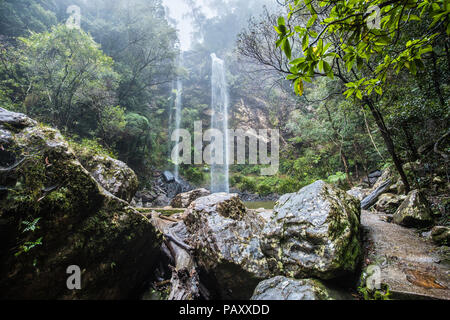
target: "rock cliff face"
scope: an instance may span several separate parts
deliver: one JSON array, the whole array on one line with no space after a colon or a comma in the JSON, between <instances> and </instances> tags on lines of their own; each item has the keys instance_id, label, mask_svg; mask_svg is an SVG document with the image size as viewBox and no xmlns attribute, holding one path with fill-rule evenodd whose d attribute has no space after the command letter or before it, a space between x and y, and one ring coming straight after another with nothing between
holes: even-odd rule
<instances>
[{"instance_id":1,"label":"rock cliff face","mask_svg":"<svg viewBox=\"0 0 450 320\"><path fill-rule=\"evenodd\" d=\"M125 201L118 198L103 188L81 164L71 148L58 131L38 124L24 115L10 112L0 108L0 261L0 299L115 299L131 297L142 282L149 278L161 244L161 236L146 217L136 211ZM68 290L66 283L68 276L66 269L74 264L81 268L81 290Z\"/></svg>"}]
</instances>

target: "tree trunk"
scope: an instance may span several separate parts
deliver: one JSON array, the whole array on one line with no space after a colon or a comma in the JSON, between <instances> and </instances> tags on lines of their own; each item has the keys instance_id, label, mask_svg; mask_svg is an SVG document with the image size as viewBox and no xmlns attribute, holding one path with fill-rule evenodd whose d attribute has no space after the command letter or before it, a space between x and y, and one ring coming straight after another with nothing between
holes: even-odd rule
<instances>
[{"instance_id":1,"label":"tree trunk","mask_svg":"<svg viewBox=\"0 0 450 320\"><path fill-rule=\"evenodd\" d=\"M350 173L347 159L345 155L341 149L341 156L343 163L346 175L346 178L348 183L351 188L353 185L350 178Z\"/></svg>"},{"instance_id":2,"label":"tree trunk","mask_svg":"<svg viewBox=\"0 0 450 320\"><path fill-rule=\"evenodd\" d=\"M445 105L445 100L443 96L440 88L439 79L439 73L437 69L437 58L435 53L433 52L432 51L433 70L433 82L437 96L438 96L441 106L444 107Z\"/></svg>"},{"instance_id":3,"label":"tree trunk","mask_svg":"<svg viewBox=\"0 0 450 320\"><path fill-rule=\"evenodd\" d=\"M373 102L370 98L366 97L364 101L368 106L380 131L381 134L385 142L387 149L391 156L395 166L400 176L405 187L405 192L409 193L410 189L410 185L407 178L402 166L402 163L395 150L394 144L390 134L384 122L383 118L381 114Z\"/></svg>"},{"instance_id":4,"label":"tree trunk","mask_svg":"<svg viewBox=\"0 0 450 320\"><path fill-rule=\"evenodd\" d=\"M406 140L408 147L409 148L411 157L411 161L415 161L419 158L417 149L415 146L414 139L411 135L406 124L404 122L401 126L402 129L405 135Z\"/></svg>"}]
</instances>

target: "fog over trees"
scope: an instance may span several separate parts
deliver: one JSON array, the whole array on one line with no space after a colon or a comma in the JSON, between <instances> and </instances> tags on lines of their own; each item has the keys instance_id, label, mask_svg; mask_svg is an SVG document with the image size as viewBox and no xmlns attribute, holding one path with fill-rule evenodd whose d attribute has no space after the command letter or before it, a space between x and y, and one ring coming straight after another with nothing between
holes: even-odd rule
<instances>
[{"instance_id":1,"label":"fog over trees","mask_svg":"<svg viewBox=\"0 0 450 320\"><path fill-rule=\"evenodd\" d=\"M389 72L391 65L385 64L386 71L380 79L381 59L388 59L375 46L370 54L358 52L363 49L353 33L357 31L365 44L364 24L355 20L350 26L337 23L324 30L321 25L334 18L337 2L333 1L302 7L295 1L288 1L294 10L277 1L235 0L182 1L185 12L176 12L184 21L177 21L167 15L163 2L158 0L105 1L57 0L16 1L2 0L0 9L1 57L0 106L26 113L56 127L73 140L107 150L139 172L141 183L145 184L152 169L170 169L170 128L174 110L174 81L180 77L184 82L182 126L192 130L194 120L209 121L210 87L210 54L214 53L226 61L231 102L230 117L233 126L280 129L283 150L280 173L274 177L257 177L258 166L232 166L232 186L261 194L290 192L319 178L336 180L349 185L376 169L392 164L398 169L408 190L411 183L402 169L402 164L422 157L418 149L445 136L448 125L448 52L447 19L435 6L416 8L413 4L393 6L392 10L406 10L398 17L390 13L390 19L401 19L396 30L389 20L383 30L391 30L388 36L376 33L371 41L403 58L401 67ZM182 175L200 185L209 181L204 167L182 166ZM69 30L64 26L69 16L67 9L71 4L81 8L81 30ZM179 64L181 35L191 37L183 54L183 65ZM438 160L443 156L434 151L429 157ZM420 51L412 61L412 46ZM319 57L313 58L318 46L323 51ZM426 44L411 43L411 39L422 39ZM187 22L192 32L180 30ZM399 50L409 46L409 57ZM365 86L364 92L353 84Z\"/></svg>"}]
</instances>

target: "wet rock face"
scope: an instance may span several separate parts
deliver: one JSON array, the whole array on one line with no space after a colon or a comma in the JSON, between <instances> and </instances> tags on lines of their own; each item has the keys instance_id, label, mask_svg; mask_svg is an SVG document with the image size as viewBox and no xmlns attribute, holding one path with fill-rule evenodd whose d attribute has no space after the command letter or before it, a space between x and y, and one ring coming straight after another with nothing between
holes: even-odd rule
<instances>
[{"instance_id":1,"label":"wet rock face","mask_svg":"<svg viewBox=\"0 0 450 320\"><path fill-rule=\"evenodd\" d=\"M211 194L209 190L202 188L201 189L197 189L184 193L178 194L171 202L171 206L174 208L188 208L191 203L197 199L201 197L207 196Z\"/></svg>"},{"instance_id":2,"label":"wet rock face","mask_svg":"<svg viewBox=\"0 0 450 320\"><path fill-rule=\"evenodd\" d=\"M401 204L406 198L406 196L399 196L394 194L388 193L381 195L375 205L375 208L377 211L389 214L393 214Z\"/></svg>"},{"instance_id":3,"label":"wet rock face","mask_svg":"<svg viewBox=\"0 0 450 320\"><path fill-rule=\"evenodd\" d=\"M138 191L133 199L132 203L136 206L151 208L168 206L173 198L180 193L191 191L193 188L189 183L185 181L180 177L176 180L170 171L162 172L154 171L154 178L148 190ZM170 183L166 181L170 179Z\"/></svg>"},{"instance_id":4,"label":"wet rock face","mask_svg":"<svg viewBox=\"0 0 450 320\"><path fill-rule=\"evenodd\" d=\"M129 207L128 203L105 191L80 163L67 143L57 130L38 125L31 119L0 109L0 127L10 138L0 151L2 158L9 158L11 163L0 165L0 228L0 299L117 299L130 297L135 289L152 274L152 267L157 257L161 236L146 217ZM81 269L81 290L68 290L66 286L67 275L66 270L70 265L78 265ZM25 226L35 225L34 231Z\"/></svg>"},{"instance_id":5,"label":"wet rock face","mask_svg":"<svg viewBox=\"0 0 450 320\"><path fill-rule=\"evenodd\" d=\"M429 204L425 197L417 190L414 190L409 193L407 197L396 211L393 216L393 221L398 224L408 227L424 227L429 226L433 224L433 219Z\"/></svg>"},{"instance_id":6,"label":"wet rock face","mask_svg":"<svg viewBox=\"0 0 450 320\"><path fill-rule=\"evenodd\" d=\"M117 197L129 202L131 201L136 193L139 184L138 179L134 171L121 161L112 158L108 156L102 156L96 155L82 162L83 166L87 169L100 185Z\"/></svg>"},{"instance_id":7,"label":"wet rock face","mask_svg":"<svg viewBox=\"0 0 450 320\"><path fill-rule=\"evenodd\" d=\"M19 130L23 129L27 127L34 126L38 123L35 121L23 114L19 113L12 112L2 108L0 108L0 123L2 127L4 127L15 130Z\"/></svg>"},{"instance_id":8,"label":"wet rock face","mask_svg":"<svg viewBox=\"0 0 450 320\"><path fill-rule=\"evenodd\" d=\"M166 183L174 182L175 180L175 176L169 171L165 171L162 173L162 177Z\"/></svg>"},{"instance_id":9,"label":"wet rock face","mask_svg":"<svg viewBox=\"0 0 450 320\"><path fill-rule=\"evenodd\" d=\"M351 300L352 298L351 294L339 292L326 286L320 281L316 279L302 279L300 280L288 278L282 276L278 276L270 279L265 280L258 284L251 299L252 300Z\"/></svg>"},{"instance_id":10,"label":"wet rock face","mask_svg":"<svg viewBox=\"0 0 450 320\"><path fill-rule=\"evenodd\" d=\"M266 222L254 212L247 211L244 205L236 194L217 193L209 196L199 198L189 206L185 222L189 235L188 242L194 249L199 266L206 272L211 289L219 299L249 299L258 282L270 276L266 260L260 249L259 236Z\"/></svg>"},{"instance_id":11,"label":"wet rock face","mask_svg":"<svg viewBox=\"0 0 450 320\"><path fill-rule=\"evenodd\" d=\"M359 187L355 187L347 191L347 195L348 194L356 198L360 201L361 201L370 193L370 189L366 189Z\"/></svg>"},{"instance_id":12,"label":"wet rock face","mask_svg":"<svg viewBox=\"0 0 450 320\"><path fill-rule=\"evenodd\" d=\"M341 298L337 293L327 287L317 279L302 279L300 280L288 278L282 276L278 276L270 279L265 280L258 284L251 299L252 300L336 300Z\"/></svg>"},{"instance_id":13,"label":"wet rock face","mask_svg":"<svg viewBox=\"0 0 450 320\"><path fill-rule=\"evenodd\" d=\"M450 227L442 226L437 226L432 229L431 234L432 239L436 244L443 245L449 245L450 243Z\"/></svg>"},{"instance_id":14,"label":"wet rock face","mask_svg":"<svg viewBox=\"0 0 450 320\"><path fill-rule=\"evenodd\" d=\"M282 196L274 210L273 218L265 227L262 233L261 248L267 258L270 270L274 273L284 275L293 278L300 278L315 277L323 279L330 279L354 272L360 259L361 249L359 240L360 214L360 202L345 192L321 181L317 181L295 193Z\"/></svg>"}]
</instances>

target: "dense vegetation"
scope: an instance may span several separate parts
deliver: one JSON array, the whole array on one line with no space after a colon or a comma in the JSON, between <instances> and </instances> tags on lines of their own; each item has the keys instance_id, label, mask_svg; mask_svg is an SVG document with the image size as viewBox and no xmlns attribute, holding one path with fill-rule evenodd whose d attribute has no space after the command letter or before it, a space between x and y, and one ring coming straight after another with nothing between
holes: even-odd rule
<instances>
[{"instance_id":1,"label":"dense vegetation","mask_svg":"<svg viewBox=\"0 0 450 320\"><path fill-rule=\"evenodd\" d=\"M207 127L210 116L210 55L213 51L227 61L233 127L254 128L276 128L280 130L282 147L279 175L261 178L258 166L233 166L231 183L241 189L262 194L291 192L320 178L349 186L365 177L373 170L392 164L397 168L406 186L422 182L403 173L402 164L419 160L428 164L429 170L447 170L450 60L449 47L449 1L414 1L360 0L338 1L289 1L281 7L276 1L211 0L212 7L221 8L213 18L207 18L194 1L190 1L197 31L192 48L183 54L183 64L179 65L179 46L176 31L169 23L160 0L83 1L79 0L1 0L0 8L0 106L25 113L45 123L55 126L72 139L88 146L107 149L136 170L143 182L148 180L153 169L169 168L170 120L173 116L175 78L183 78L183 127L192 129L194 121L201 119ZM208 175L203 166L183 166L181 171L187 180L199 184L208 183ZM69 16L65 10L75 3L82 11L81 30L67 28L65 23ZM383 17L379 29L369 28L366 21L372 17L369 7L379 5Z\"/></svg>"}]
</instances>

